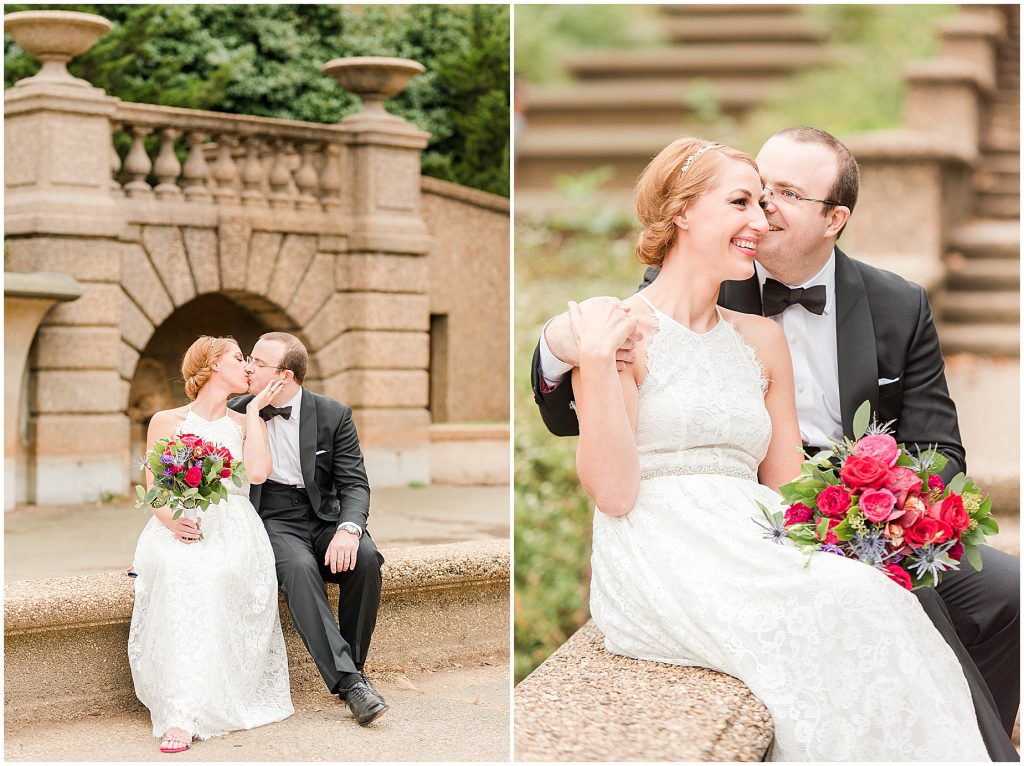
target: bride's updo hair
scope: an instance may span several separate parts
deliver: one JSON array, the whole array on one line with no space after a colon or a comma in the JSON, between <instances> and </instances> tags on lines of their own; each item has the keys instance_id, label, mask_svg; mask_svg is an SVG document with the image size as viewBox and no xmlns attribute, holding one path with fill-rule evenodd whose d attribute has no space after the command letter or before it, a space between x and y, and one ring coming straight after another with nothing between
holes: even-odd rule
<instances>
[{"instance_id":1,"label":"bride's updo hair","mask_svg":"<svg viewBox=\"0 0 1024 766\"><path fill-rule=\"evenodd\" d=\"M186 394L190 400L194 400L211 375L211 367L228 349L237 344L235 340L229 336L221 337L201 336L188 348L183 357L181 371Z\"/></svg>"},{"instance_id":2,"label":"bride's updo hair","mask_svg":"<svg viewBox=\"0 0 1024 766\"><path fill-rule=\"evenodd\" d=\"M676 230L673 218L684 210L687 204L705 191L724 158L741 160L757 170L754 160L748 155L724 144L691 137L685 137L676 140L661 151L649 164L639 178L635 192L636 215L642 227L637 240L636 251L638 260L645 265L660 267L666 255L675 244Z\"/></svg>"}]
</instances>

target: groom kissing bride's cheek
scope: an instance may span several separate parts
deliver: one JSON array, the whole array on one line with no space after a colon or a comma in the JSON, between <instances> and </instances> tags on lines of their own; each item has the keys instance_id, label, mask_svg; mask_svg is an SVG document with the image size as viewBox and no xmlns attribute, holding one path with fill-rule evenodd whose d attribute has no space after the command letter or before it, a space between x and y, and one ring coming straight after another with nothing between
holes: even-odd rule
<instances>
[{"instance_id":1,"label":"groom kissing bride's cheek","mask_svg":"<svg viewBox=\"0 0 1024 766\"><path fill-rule=\"evenodd\" d=\"M902 278L852 259L835 245L857 204L858 165L847 148L824 130L801 126L780 131L766 141L755 159L719 143L684 137L664 149L646 169L637 184L638 258L648 266L640 292L624 301L593 297L545 324L530 373L542 420L555 435L580 435L576 461L582 485L599 506L594 520L591 611L610 651L630 657L707 666L739 677L768 706L776 723L774 760L1018 760L1009 738L1019 703L1019 590L1016 558L982 545L983 567L946 572L938 587L910 593L871 568L838 556L818 556L808 569L793 547L766 545L749 517L757 502L779 509L777 489L800 473L800 447L811 454L854 433L854 413L865 400L911 454L933 447L947 459L944 482L967 469L954 406L947 389L942 354L925 291ZM883 706L875 698L880 679L898 694ZM829 666L829 682L811 681L806 668ZM659 606L639 621L637 600ZM779 646L801 646L801 652L777 652ZM825 625L821 603L834 606Z\"/></svg>"}]
</instances>

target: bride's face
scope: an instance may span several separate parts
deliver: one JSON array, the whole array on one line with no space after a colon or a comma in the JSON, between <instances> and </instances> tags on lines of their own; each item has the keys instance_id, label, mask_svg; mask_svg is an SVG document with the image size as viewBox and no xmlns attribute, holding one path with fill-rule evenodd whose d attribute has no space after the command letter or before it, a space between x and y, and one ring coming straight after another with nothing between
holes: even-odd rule
<instances>
[{"instance_id":1,"label":"bride's face","mask_svg":"<svg viewBox=\"0 0 1024 766\"><path fill-rule=\"evenodd\" d=\"M683 214L676 217L677 230L687 245L687 251L700 258L703 265L721 281L747 279L754 274L754 261L761 240L769 229L764 211L760 208L761 184L757 171L750 165L740 160L723 158L719 169L702 195L690 202Z\"/></svg>"},{"instance_id":2,"label":"bride's face","mask_svg":"<svg viewBox=\"0 0 1024 766\"><path fill-rule=\"evenodd\" d=\"M231 343L215 364L216 373L230 390L235 393L245 393L249 387L246 361L241 351L237 345Z\"/></svg>"}]
</instances>

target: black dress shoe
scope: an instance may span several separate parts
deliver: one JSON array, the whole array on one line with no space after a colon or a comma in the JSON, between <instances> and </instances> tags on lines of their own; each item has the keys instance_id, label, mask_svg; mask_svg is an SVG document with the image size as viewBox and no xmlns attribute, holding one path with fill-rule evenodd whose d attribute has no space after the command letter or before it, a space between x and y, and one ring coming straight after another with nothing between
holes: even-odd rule
<instances>
[{"instance_id":1,"label":"black dress shoe","mask_svg":"<svg viewBox=\"0 0 1024 766\"><path fill-rule=\"evenodd\" d=\"M368 677L364 673L360 672L363 680L370 689L379 697L380 697L381 701L386 702L383 697L383 695L377 690Z\"/></svg>"},{"instance_id":2,"label":"black dress shoe","mask_svg":"<svg viewBox=\"0 0 1024 766\"><path fill-rule=\"evenodd\" d=\"M343 697L353 715L361 726L366 726L382 716L389 708L380 695L366 682L358 682L343 692Z\"/></svg>"}]
</instances>

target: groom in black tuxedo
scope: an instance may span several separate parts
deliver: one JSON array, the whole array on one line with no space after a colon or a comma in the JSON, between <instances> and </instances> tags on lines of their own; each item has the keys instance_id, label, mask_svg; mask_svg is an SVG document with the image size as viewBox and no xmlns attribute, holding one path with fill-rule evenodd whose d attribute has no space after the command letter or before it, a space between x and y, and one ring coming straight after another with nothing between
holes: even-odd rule
<instances>
[{"instance_id":1,"label":"groom in black tuxedo","mask_svg":"<svg viewBox=\"0 0 1024 766\"><path fill-rule=\"evenodd\" d=\"M263 520L274 551L279 584L284 593L295 625L329 690L346 701L356 720L365 727L390 709L362 672L380 604L382 557L366 529L369 506L369 488L351 409L337 401L301 388L308 364L307 350L296 336L274 331L261 336L249 358L250 392L258 392L274 379L287 381L275 400L259 413L267 423L273 470L265 483L251 485L250 499ZM323 582L331 581L340 585L338 623L334 620ZM230 408L243 412L253 393L231 400Z\"/></svg>"},{"instance_id":2,"label":"groom in black tuxedo","mask_svg":"<svg viewBox=\"0 0 1024 766\"><path fill-rule=\"evenodd\" d=\"M835 244L854 208L859 190L859 169L848 149L825 131L807 127L782 130L767 141L756 158L765 189L762 204L771 230L759 244L754 278L723 284L718 302L726 308L773 317L787 336L793 362L798 416L804 446L812 452L830 439L852 434L852 419L857 407L867 399L880 422L893 421L896 439L912 450L936 445L949 461L942 474L946 481L967 468L955 410L944 377L944 361L924 289L898 276L849 258ZM971 686L983 734L994 760L1019 760L1008 739L1019 704L1019 562L1012 556L982 545L983 569L979 573L969 565L947 573L938 589L916 591L926 611L960 658ZM546 426L556 435L578 434L570 377L566 376L576 353L566 313L547 323L535 354L531 376L535 398ZM658 269L649 268L642 288L657 278ZM629 347L617 355L622 362L633 361Z\"/></svg>"}]
</instances>

